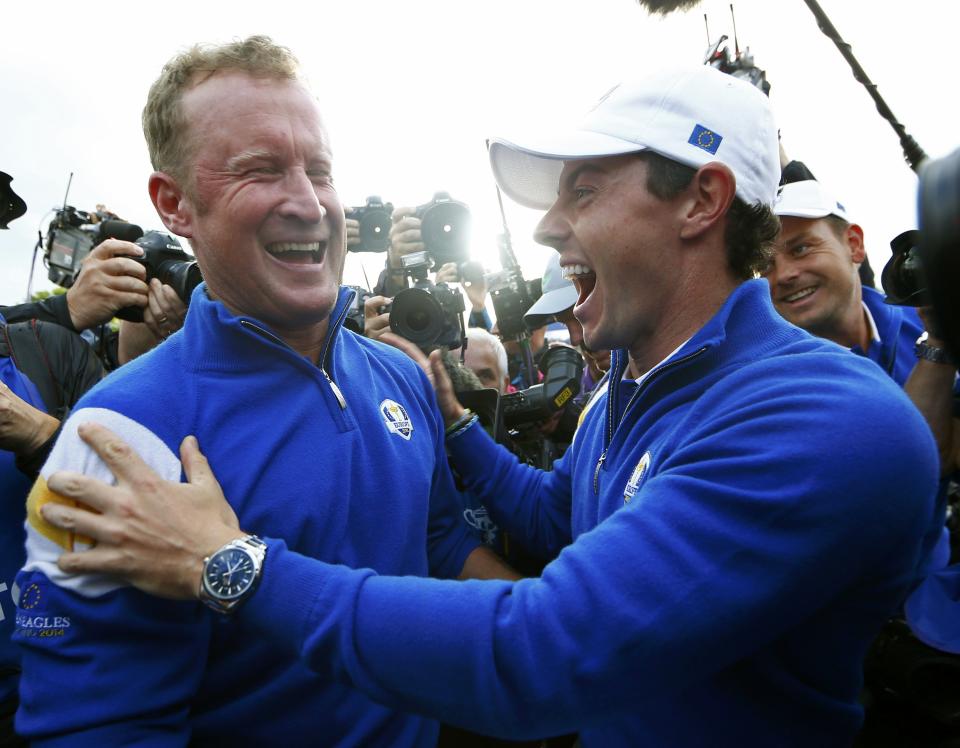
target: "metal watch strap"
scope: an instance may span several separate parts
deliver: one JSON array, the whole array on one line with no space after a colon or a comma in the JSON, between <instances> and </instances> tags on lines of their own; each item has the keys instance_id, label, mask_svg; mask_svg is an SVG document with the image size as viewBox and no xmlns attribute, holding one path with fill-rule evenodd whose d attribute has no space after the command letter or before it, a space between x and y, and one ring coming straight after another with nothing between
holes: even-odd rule
<instances>
[{"instance_id":1,"label":"metal watch strap","mask_svg":"<svg viewBox=\"0 0 960 748\"><path fill-rule=\"evenodd\" d=\"M228 542L203 559L203 573L200 584L199 595L200 601L218 613L225 614L232 612L247 599L251 596L258 587L268 546L260 538L251 534ZM205 586L207 564L217 554L229 548L241 548L247 550L253 558L256 568L256 578L254 582L242 596L236 600L224 601L210 595Z\"/></svg>"},{"instance_id":2,"label":"metal watch strap","mask_svg":"<svg viewBox=\"0 0 960 748\"><path fill-rule=\"evenodd\" d=\"M929 361L938 364L954 366L958 365L956 361L945 348L930 345L926 342L928 338L928 333L924 332L916 342L915 351L917 358Z\"/></svg>"}]
</instances>

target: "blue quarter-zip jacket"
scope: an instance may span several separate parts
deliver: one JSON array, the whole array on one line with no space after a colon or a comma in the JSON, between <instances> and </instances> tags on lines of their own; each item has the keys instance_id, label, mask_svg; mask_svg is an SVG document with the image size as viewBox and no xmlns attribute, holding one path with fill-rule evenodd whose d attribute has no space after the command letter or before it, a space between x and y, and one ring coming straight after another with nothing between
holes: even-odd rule
<instances>
[{"instance_id":1,"label":"blue quarter-zip jacket","mask_svg":"<svg viewBox=\"0 0 960 748\"><path fill-rule=\"evenodd\" d=\"M571 447L550 473L521 465L475 425L448 442L456 467L492 510L498 524L546 554L563 549L537 580L462 583L395 577L318 562L271 540L262 585L239 616L244 625L296 653L322 676L354 684L377 700L492 734L522 737L578 731L584 746L849 746L861 722L861 663L868 644L914 583L935 532L936 447L922 418L897 385L871 362L789 325L773 310L765 280L744 282L710 321L641 385L618 383L589 411ZM611 382L620 382L627 360L623 350L614 355Z\"/></svg>"},{"instance_id":2,"label":"blue quarter-zip jacket","mask_svg":"<svg viewBox=\"0 0 960 748\"><path fill-rule=\"evenodd\" d=\"M443 448L443 425L429 381L403 353L340 329L352 292L342 290L318 367L282 343L268 328L253 319L233 316L200 286L193 296L184 329L154 351L123 367L84 397L68 421L28 501L27 564L17 578L22 592L16 620L24 667L17 728L37 745L250 745L433 746L438 728L434 721L381 706L351 686L311 672L294 652L270 642L240 618L225 618L196 603L154 599L105 576L66 577L54 564L64 549L85 547L84 539L47 526L37 512L43 502L61 500L46 489L46 480L55 470L70 469L110 480L104 465L76 435L79 422L100 422L121 435L164 479L183 480L177 449L184 436L194 433L246 531L285 540L288 547L310 557L394 575L455 577L478 542L463 522ZM290 588L283 595L300 599L310 591Z\"/></svg>"},{"instance_id":3,"label":"blue quarter-zip jacket","mask_svg":"<svg viewBox=\"0 0 960 748\"><path fill-rule=\"evenodd\" d=\"M858 346L853 348L853 352L864 355L879 365L894 381L903 386L916 364L915 343L925 328L914 308L886 304L882 293L866 286L862 290L862 300L870 311L880 337L880 341L871 341L868 351L864 352Z\"/></svg>"},{"instance_id":4,"label":"blue quarter-zip jacket","mask_svg":"<svg viewBox=\"0 0 960 748\"><path fill-rule=\"evenodd\" d=\"M19 650L11 641L14 616L14 577L24 561L23 500L30 489L30 480L16 468L14 452L0 449L0 496L3 502L0 518L0 702L16 697L20 666ZM15 394L33 407L46 411L46 407L35 385L23 372L19 371L11 357L0 357L0 380ZM5 319L0 314L0 325L6 324Z\"/></svg>"}]
</instances>

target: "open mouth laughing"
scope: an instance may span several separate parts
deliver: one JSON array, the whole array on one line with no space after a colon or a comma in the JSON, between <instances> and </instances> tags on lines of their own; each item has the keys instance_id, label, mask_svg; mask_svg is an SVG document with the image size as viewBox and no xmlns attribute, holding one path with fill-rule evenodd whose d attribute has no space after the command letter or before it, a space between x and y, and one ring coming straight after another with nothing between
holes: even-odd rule
<instances>
[{"instance_id":1,"label":"open mouth laughing","mask_svg":"<svg viewBox=\"0 0 960 748\"><path fill-rule=\"evenodd\" d=\"M596 275L589 266L581 264L566 265L561 268L563 277L573 282L578 292L578 298L576 306L582 305L593 291L596 283Z\"/></svg>"},{"instance_id":2,"label":"open mouth laughing","mask_svg":"<svg viewBox=\"0 0 960 748\"><path fill-rule=\"evenodd\" d=\"M275 242L267 245L266 250L270 255L285 263L294 264L320 264L323 260L327 245L327 241L313 241L311 242Z\"/></svg>"}]
</instances>

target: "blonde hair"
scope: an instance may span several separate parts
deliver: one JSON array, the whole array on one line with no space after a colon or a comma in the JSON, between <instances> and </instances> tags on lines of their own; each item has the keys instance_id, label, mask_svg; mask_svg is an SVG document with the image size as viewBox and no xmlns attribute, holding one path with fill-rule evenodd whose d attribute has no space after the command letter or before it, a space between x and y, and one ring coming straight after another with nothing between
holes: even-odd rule
<instances>
[{"instance_id":1,"label":"blonde hair","mask_svg":"<svg viewBox=\"0 0 960 748\"><path fill-rule=\"evenodd\" d=\"M142 124L152 166L155 170L169 174L185 189L192 188L186 170L190 152L190 141L187 123L182 107L182 99L185 92L220 71L235 70L259 77L293 80L299 80L299 62L288 48L278 45L267 36L257 35L222 45L196 45L174 57L164 67L159 77L151 86L142 116Z\"/></svg>"}]
</instances>

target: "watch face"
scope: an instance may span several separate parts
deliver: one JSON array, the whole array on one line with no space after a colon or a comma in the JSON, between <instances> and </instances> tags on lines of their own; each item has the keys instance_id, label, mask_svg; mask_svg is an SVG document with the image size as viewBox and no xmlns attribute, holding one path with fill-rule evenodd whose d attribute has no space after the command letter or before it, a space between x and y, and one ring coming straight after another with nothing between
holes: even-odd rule
<instances>
[{"instance_id":1,"label":"watch face","mask_svg":"<svg viewBox=\"0 0 960 748\"><path fill-rule=\"evenodd\" d=\"M250 588L256 578L256 567L250 553L240 548L227 548L219 551L208 561L204 573L204 583L211 595L216 598L223 600L231 600L239 597Z\"/></svg>"}]
</instances>

